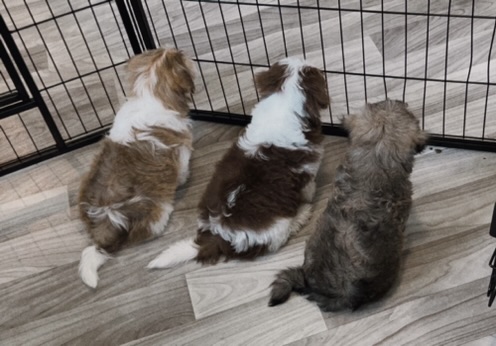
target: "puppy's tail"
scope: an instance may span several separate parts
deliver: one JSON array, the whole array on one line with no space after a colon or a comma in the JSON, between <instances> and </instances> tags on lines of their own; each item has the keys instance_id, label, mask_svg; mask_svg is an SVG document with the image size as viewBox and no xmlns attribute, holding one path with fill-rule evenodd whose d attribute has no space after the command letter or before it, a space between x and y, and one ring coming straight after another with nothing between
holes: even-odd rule
<instances>
[{"instance_id":1,"label":"puppy's tail","mask_svg":"<svg viewBox=\"0 0 496 346\"><path fill-rule=\"evenodd\" d=\"M303 269L300 265L300 267L294 267L283 270L277 274L276 279L271 285L271 296L268 305L273 306L281 304L287 301L290 297L292 290L302 295L307 290L305 277Z\"/></svg>"},{"instance_id":2,"label":"puppy's tail","mask_svg":"<svg viewBox=\"0 0 496 346\"><path fill-rule=\"evenodd\" d=\"M83 282L88 286L92 288L96 288L98 283L98 275L97 271L110 257L104 253L93 245L85 248L82 253L81 259L79 267L79 274Z\"/></svg>"},{"instance_id":3,"label":"puppy's tail","mask_svg":"<svg viewBox=\"0 0 496 346\"><path fill-rule=\"evenodd\" d=\"M194 238L184 240L180 241L173 244L167 249L165 250L147 265L147 268L151 269L166 268L171 268L179 264L187 262L196 258L198 254L199 250L198 245L195 243Z\"/></svg>"}]
</instances>

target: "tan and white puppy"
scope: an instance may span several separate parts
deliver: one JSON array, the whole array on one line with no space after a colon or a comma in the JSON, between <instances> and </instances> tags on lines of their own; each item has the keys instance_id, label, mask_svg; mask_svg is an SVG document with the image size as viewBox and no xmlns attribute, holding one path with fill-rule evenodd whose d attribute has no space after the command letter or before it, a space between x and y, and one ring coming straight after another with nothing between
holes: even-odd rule
<instances>
[{"instance_id":1,"label":"tan and white puppy","mask_svg":"<svg viewBox=\"0 0 496 346\"><path fill-rule=\"evenodd\" d=\"M80 277L86 285L95 288L98 282L97 269L104 264L111 254L130 244L145 240L162 234L172 211L176 188L187 180L189 172L189 161L192 149L192 137L188 115L190 98L194 90L194 64L179 51L174 49L157 49L135 56L129 61L128 66L132 88L132 95L118 112L109 134L102 142L102 149L95 159L90 170L81 183L79 199L80 216L94 244L83 250L79 270Z\"/></svg>"},{"instance_id":2,"label":"tan and white puppy","mask_svg":"<svg viewBox=\"0 0 496 346\"><path fill-rule=\"evenodd\" d=\"M311 203L315 189L314 179L318 170L323 152L321 131L320 110L328 106L329 100L323 75L319 70L297 59L289 58L275 64L267 70L256 75L256 85L262 99L253 110L251 123L217 165L216 170L199 204L198 228L196 237L175 243L149 264L148 268L168 268L193 259L199 262L214 264L220 259L249 259L277 250L286 243L291 234L297 232L307 221L311 212Z\"/></svg>"}]
</instances>

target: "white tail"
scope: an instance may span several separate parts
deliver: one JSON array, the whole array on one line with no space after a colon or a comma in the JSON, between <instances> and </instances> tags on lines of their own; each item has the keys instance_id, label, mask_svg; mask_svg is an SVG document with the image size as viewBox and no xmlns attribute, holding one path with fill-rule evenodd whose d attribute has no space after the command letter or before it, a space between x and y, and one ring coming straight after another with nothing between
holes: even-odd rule
<instances>
[{"instance_id":1,"label":"white tail","mask_svg":"<svg viewBox=\"0 0 496 346\"><path fill-rule=\"evenodd\" d=\"M199 245L195 244L193 237L189 239L180 241L173 244L166 250L164 251L147 265L147 268L151 269L160 268L171 268L179 264L187 262L195 258L198 254L198 246Z\"/></svg>"},{"instance_id":2,"label":"white tail","mask_svg":"<svg viewBox=\"0 0 496 346\"><path fill-rule=\"evenodd\" d=\"M79 268L79 274L83 282L88 286L92 288L96 288L98 283L98 269L108 260L109 256L104 254L97 250L95 246L89 246L84 249L82 253Z\"/></svg>"}]
</instances>

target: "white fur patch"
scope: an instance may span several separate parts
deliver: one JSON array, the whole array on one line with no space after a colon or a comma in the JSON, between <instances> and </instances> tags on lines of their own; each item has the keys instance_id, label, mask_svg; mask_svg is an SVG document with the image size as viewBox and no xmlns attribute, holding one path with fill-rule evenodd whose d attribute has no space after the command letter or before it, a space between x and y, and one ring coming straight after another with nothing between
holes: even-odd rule
<instances>
[{"instance_id":1,"label":"white fur patch","mask_svg":"<svg viewBox=\"0 0 496 346\"><path fill-rule=\"evenodd\" d=\"M164 108L161 102L151 95L147 95L137 98L132 98L127 101L118 112L115 118L114 123L109 133L108 138L114 142L126 145L137 140L135 134L135 130L147 131L152 127L156 127L167 128L179 132L189 131L190 123L188 119L181 118L177 112ZM150 140L157 141L153 136Z\"/></svg>"},{"instance_id":2,"label":"white fur patch","mask_svg":"<svg viewBox=\"0 0 496 346\"><path fill-rule=\"evenodd\" d=\"M113 226L120 229L127 230L128 228L128 218L119 211L115 209L121 206L121 204L117 204L119 205L107 206L103 207L89 206L86 212L87 212L88 217L98 220L108 217Z\"/></svg>"},{"instance_id":3,"label":"white fur patch","mask_svg":"<svg viewBox=\"0 0 496 346\"><path fill-rule=\"evenodd\" d=\"M242 184L235 189L231 192L229 194L227 198L227 206L228 208L232 208L235 206L236 200L239 194L246 189L246 185Z\"/></svg>"},{"instance_id":4,"label":"white fur patch","mask_svg":"<svg viewBox=\"0 0 496 346\"><path fill-rule=\"evenodd\" d=\"M79 268L79 274L83 282L88 286L92 288L96 288L98 283L98 275L97 271L109 258L109 256L98 251L95 246L89 246L84 249L82 253Z\"/></svg>"},{"instance_id":5,"label":"white fur patch","mask_svg":"<svg viewBox=\"0 0 496 346\"><path fill-rule=\"evenodd\" d=\"M246 155L252 157L256 155L261 146L272 144L279 147L290 149L303 149L309 143L305 137L300 118L305 113L304 108L305 97L300 86L300 80L299 71L307 64L295 58L289 58L281 60L281 64L287 65L289 71L289 75L282 87L281 92L275 93L259 102L252 111L252 121L247 127L245 134L238 141L238 147L242 149Z\"/></svg>"},{"instance_id":6,"label":"white fur patch","mask_svg":"<svg viewBox=\"0 0 496 346\"><path fill-rule=\"evenodd\" d=\"M193 238L183 240L175 243L171 245L168 249L164 251L148 264L147 268L151 269L158 268L170 268L182 263L187 262L195 258L198 254L198 247Z\"/></svg>"},{"instance_id":7,"label":"white fur patch","mask_svg":"<svg viewBox=\"0 0 496 346\"><path fill-rule=\"evenodd\" d=\"M293 219L289 218L282 218L274 222L268 229L258 232L248 229L238 230L234 231L220 224L220 218L216 217L210 217L208 223L203 223L199 220L199 225L200 229L219 235L225 240L229 242L238 253L246 251L250 248L257 245L267 245L270 252L271 251L275 251L287 242L290 234L290 225Z\"/></svg>"},{"instance_id":8,"label":"white fur patch","mask_svg":"<svg viewBox=\"0 0 496 346\"><path fill-rule=\"evenodd\" d=\"M315 181L311 180L301 191L302 199L306 202L308 203L312 202L315 192L316 188L316 184Z\"/></svg>"},{"instance_id":9,"label":"white fur patch","mask_svg":"<svg viewBox=\"0 0 496 346\"><path fill-rule=\"evenodd\" d=\"M168 222L171 214L173 210L174 209L172 204L166 202L162 204L162 213L161 217L157 222L150 224L150 229L152 233L154 236L158 236L162 234L163 233Z\"/></svg>"},{"instance_id":10,"label":"white fur patch","mask_svg":"<svg viewBox=\"0 0 496 346\"><path fill-rule=\"evenodd\" d=\"M178 148L179 154L179 164L178 185L182 185L186 182L189 177L189 163L192 151L191 149L186 146L181 146Z\"/></svg>"},{"instance_id":11,"label":"white fur patch","mask_svg":"<svg viewBox=\"0 0 496 346\"><path fill-rule=\"evenodd\" d=\"M142 132L136 135L136 139L139 141L145 141L149 142L152 146L152 150L154 151L158 149L160 149L165 150L170 148L170 147L161 142L159 139L153 136L148 132Z\"/></svg>"}]
</instances>

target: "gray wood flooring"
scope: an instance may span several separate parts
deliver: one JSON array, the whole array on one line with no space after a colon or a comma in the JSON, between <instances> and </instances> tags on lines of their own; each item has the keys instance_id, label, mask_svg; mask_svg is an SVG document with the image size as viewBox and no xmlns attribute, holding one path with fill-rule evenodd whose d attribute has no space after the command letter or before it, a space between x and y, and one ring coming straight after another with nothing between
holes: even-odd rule
<instances>
[{"instance_id":1,"label":"gray wood flooring","mask_svg":"<svg viewBox=\"0 0 496 346\"><path fill-rule=\"evenodd\" d=\"M249 66L267 66L288 55L305 58L318 67L326 70L329 92L333 100L331 107L321 115L326 123L339 123L339 116L363 106L364 100L377 101L387 97L405 99L421 120L426 130L439 134L496 139L496 107L494 86L487 87L484 83L494 81L496 76L495 49L491 50L496 19L496 4L491 1L455 1L351 0L347 1L287 0L248 0L222 4L212 1L147 0L142 3L151 20L151 30L158 46L177 46L198 61L197 91L193 107L202 110L249 114L257 99L252 79L257 69ZM2 0L0 10L14 33L14 37L64 138L72 139L111 124L115 111L125 97L126 81L124 63L132 54L115 2L76 0ZM53 145L53 140L38 111L34 110L0 120L0 147L0 164ZM6 84L0 78L0 94L13 85L7 77ZM472 19L464 17L472 14L472 3L474 15L485 17ZM285 6L281 9L269 6L279 3ZM365 79L361 75L365 73L374 75ZM444 87L443 78L452 81ZM448 12L459 17L446 18ZM335 10L339 4L344 10L340 12ZM294 7L297 3L304 7L299 10ZM316 10L318 4L328 9ZM361 14L357 10L361 8L368 12ZM6 76L4 68L0 65L0 71ZM412 14L405 17L404 10Z\"/></svg>"},{"instance_id":2,"label":"gray wood flooring","mask_svg":"<svg viewBox=\"0 0 496 346\"><path fill-rule=\"evenodd\" d=\"M412 179L414 184L414 204L407 228L403 270L399 284L386 299L355 312L324 314L301 297L293 296L287 304L273 308L267 308L269 285L278 269L302 262L304 245L316 216L325 207L329 185L347 146L345 138L326 137L324 162L318 176L313 220L279 252L252 262L233 262L203 267L193 262L177 269L148 271L145 265L171 242L193 235L196 229L196 206L217 162L239 133L239 127L199 122L194 122L195 149L191 164L191 180L177 192L176 208L164 236L121 253L102 268L100 285L94 291L83 285L77 275L79 257L88 240L76 212L75 200L81 175L87 170L98 145L93 145L4 177L0 181L0 345L242 345L373 345L496 345L496 309L487 307L486 293L490 272L487 263L496 243L487 233L496 194L496 154L430 147L417 157Z\"/></svg>"}]
</instances>

